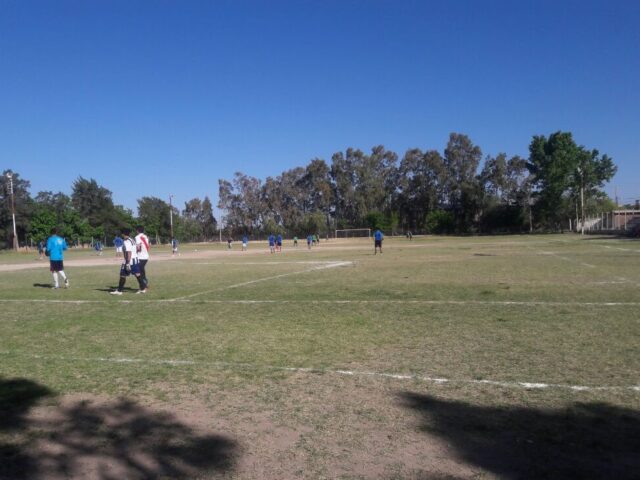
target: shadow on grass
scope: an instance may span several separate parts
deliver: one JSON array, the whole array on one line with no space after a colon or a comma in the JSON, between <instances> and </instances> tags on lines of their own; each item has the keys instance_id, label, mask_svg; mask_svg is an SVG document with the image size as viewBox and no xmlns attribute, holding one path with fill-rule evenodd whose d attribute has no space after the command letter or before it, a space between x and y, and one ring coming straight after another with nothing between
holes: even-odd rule
<instances>
[{"instance_id":1,"label":"shadow on grass","mask_svg":"<svg viewBox=\"0 0 640 480\"><path fill-rule=\"evenodd\" d=\"M107 480L117 479L198 478L210 472L226 472L232 470L237 448L236 442L221 435L200 435L191 427L180 422L171 413L152 411L128 400L94 403L78 401L70 405L51 407L38 411L36 415L28 415L30 409L41 399L52 394L47 388L25 379L0 380L0 440L0 479L77 478L89 477Z\"/></svg>"},{"instance_id":2,"label":"shadow on grass","mask_svg":"<svg viewBox=\"0 0 640 480\"><path fill-rule=\"evenodd\" d=\"M600 403L576 403L568 408L553 410L543 410L519 407L484 407L456 401L446 401L429 396L406 392L400 396L404 405L419 412L424 416L423 431L443 438L453 446L464 461L507 479L638 479L640 470L640 413L635 410L622 408Z\"/></svg>"},{"instance_id":3,"label":"shadow on grass","mask_svg":"<svg viewBox=\"0 0 640 480\"><path fill-rule=\"evenodd\" d=\"M103 288L98 288L94 289L95 291L104 292L111 292L117 289L117 284L116 286ZM127 286L123 287L123 291L137 292L139 288L135 288Z\"/></svg>"},{"instance_id":4,"label":"shadow on grass","mask_svg":"<svg viewBox=\"0 0 640 480\"><path fill-rule=\"evenodd\" d=\"M45 283L47 284L41 283L35 283L34 282L33 287L38 288L44 288L51 289L53 285L50 283Z\"/></svg>"}]
</instances>

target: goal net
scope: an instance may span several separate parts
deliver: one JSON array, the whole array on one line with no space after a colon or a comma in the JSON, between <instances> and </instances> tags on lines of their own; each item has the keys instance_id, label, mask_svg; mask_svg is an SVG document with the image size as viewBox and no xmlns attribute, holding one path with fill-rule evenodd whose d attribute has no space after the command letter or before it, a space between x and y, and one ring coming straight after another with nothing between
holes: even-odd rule
<instances>
[{"instance_id":1,"label":"goal net","mask_svg":"<svg viewBox=\"0 0 640 480\"><path fill-rule=\"evenodd\" d=\"M335 238L356 238L360 237L360 238L364 237L368 238L371 237L371 228L363 228L359 229L335 229Z\"/></svg>"}]
</instances>

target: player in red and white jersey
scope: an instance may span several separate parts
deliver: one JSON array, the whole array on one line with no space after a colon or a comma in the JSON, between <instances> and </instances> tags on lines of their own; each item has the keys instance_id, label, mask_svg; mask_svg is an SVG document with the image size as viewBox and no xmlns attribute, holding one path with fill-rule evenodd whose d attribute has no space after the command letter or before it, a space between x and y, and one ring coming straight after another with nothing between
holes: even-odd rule
<instances>
[{"instance_id":1,"label":"player in red and white jersey","mask_svg":"<svg viewBox=\"0 0 640 480\"><path fill-rule=\"evenodd\" d=\"M140 226L136 227L137 234L135 237L135 241L140 268L141 282L143 286L137 293L147 293L148 289L148 281L146 275L146 265L150 257L150 247L149 240L144 231L144 227Z\"/></svg>"}]
</instances>

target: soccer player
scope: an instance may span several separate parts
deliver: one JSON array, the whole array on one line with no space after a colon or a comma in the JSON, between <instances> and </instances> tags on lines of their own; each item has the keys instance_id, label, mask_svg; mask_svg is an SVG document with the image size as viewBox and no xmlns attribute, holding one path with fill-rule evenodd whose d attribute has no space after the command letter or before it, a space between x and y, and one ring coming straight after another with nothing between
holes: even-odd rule
<instances>
[{"instance_id":1,"label":"soccer player","mask_svg":"<svg viewBox=\"0 0 640 480\"><path fill-rule=\"evenodd\" d=\"M299 237L295 236L293 238L293 243L294 247L297 247L298 245L298 238Z\"/></svg>"},{"instance_id":2,"label":"soccer player","mask_svg":"<svg viewBox=\"0 0 640 480\"><path fill-rule=\"evenodd\" d=\"M51 235L47 241L45 254L50 258L50 270L52 274L54 283L53 289L58 289L59 285L58 274L63 278L65 288L69 288L69 281L65 273L63 264L64 252L68 248L65 239L59 236L58 235L58 229L54 227L51 231Z\"/></svg>"},{"instance_id":3,"label":"soccer player","mask_svg":"<svg viewBox=\"0 0 640 480\"><path fill-rule=\"evenodd\" d=\"M268 238L269 245L270 249L270 253L274 253L275 251L275 236L272 234L270 234Z\"/></svg>"},{"instance_id":4,"label":"soccer player","mask_svg":"<svg viewBox=\"0 0 640 480\"><path fill-rule=\"evenodd\" d=\"M40 240L38 243L38 252L39 256L38 260L42 260L43 258L45 248L45 244L44 241Z\"/></svg>"},{"instance_id":5,"label":"soccer player","mask_svg":"<svg viewBox=\"0 0 640 480\"><path fill-rule=\"evenodd\" d=\"M278 234L276 238L276 250L279 252L283 251L282 250L282 244L283 238L281 234Z\"/></svg>"},{"instance_id":6,"label":"soccer player","mask_svg":"<svg viewBox=\"0 0 640 480\"><path fill-rule=\"evenodd\" d=\"M144 231L144 227L138 225L136 229L137 234L135 238L136 249L140 267L140 275L144 288L140 289L137 293L144 294L148 292L148 282L146 274L146 265L150 257L150 247L149 240Z\"/></svg>"},{"instance_id":7,"label":"soccer player","mask_svg":"<svg viewBox=\"0 0 640 480\"><path fill-rule=\"evenodd\" d=\"M109 292L113 295L123 295L123 290L127 277L133 274L138 281L140 290L144 290L144 286L140 274L140 267L135 240L130 237L130 229L126 228L121 231L124 238L123 243L123 259L124 261L121 266L119 284L116 290Z\"/></svg>"},{"instance_id":8,"label":"soccer player","mask_svg":"<svg viewBox=\"0 0 640 480\"><path fill-rule=\"evenodd\" d=\"M123 250L123 240L118 234L114 239L114 244L116 251L116 258L118 258L122 256Z\"/></svg>"},{"instance_id":9,"label":"soccer player","mask_svg":"<svg viewBox=\"0 0 640 480\"><path fill-rule=\"evenodd\" d=\"M102 246L101 241L97 240L94 245L94 249L96 250L96 254L99 256L103 255L102 254Z\"/></svg>"},{"instance_id":10,"label":"soccer player","mask_svg":"<svg viewBox=\"0 0 640 480\"><path fill-rule=\"evenodd\" d=\"M178 252L178 243L177 239L173 238L171 241L172 249L172 255L175 256Z\"/></svg>"},{"instance_id":11,"label":"soccer player","mask_svg":"<svg viewBox=\"0 0 640 480\"><path fill-rule=\"evenodd\" d=\"M232 236L229 236L227 240L228 248L228 249L232 249L232 246L233 240Z\"/></svg>"},{"instance_id":12,"label":"soccer player","mask_svg":"<svg viewBox=\"0 0 640 480\"><path fill-rule=\"evenodd\" d=\"M307 241L308 249L312 249L311 248L313 241L313 237L310 233L307 237Z\"/></svg>"},{"instance_id":13,"label":"soccer player","mask_svg":"<svg viewBox=\"0 0 640 480\"><path fill-rule=\"evenodd\" d=\"M242 238L242 251L246 251L248 246L248 237L245 233Z\"/></svg>"},{"instance_id":14,"label":"soccer player","mask_svg":"<svg viewBox=\"0 0 640 480\"><path fill-rule=\"evenodd\" d=\"M382 250L382 245L383 239L384 237L382 232L378 229L377 229L374 234L374 255L377 253L378 247L381 255L383 253Z\"/></svg>"}]
</instances>

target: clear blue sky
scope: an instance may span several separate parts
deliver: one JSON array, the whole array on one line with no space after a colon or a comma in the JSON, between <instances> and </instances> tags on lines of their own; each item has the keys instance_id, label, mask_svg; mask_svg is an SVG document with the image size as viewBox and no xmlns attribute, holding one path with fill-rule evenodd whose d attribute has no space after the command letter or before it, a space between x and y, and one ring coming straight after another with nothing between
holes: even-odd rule
<instances>
[{"instance_id":1,"label":"clear blue sky","mask_svg":"<svg viewBox=\"0 0 640 480\"><path fill-rule=\"evenodd\" d=\"M329 162L332 154L350 147L366 150L380 143L402 156L409 147L443 150L450 132L467 133L485 154L527 155L531 135L570 130L578 143L611 155L620 169L606 192L613 196L614 184L625 201L640 197L640 1L419 0L171 1L62 1L0 0L0 167L13 169L32 182L32 194L45 190L69 192L76 177L93 178L113 192L114 201L136 211L136 198L152 195L167 200L170 193L181 210L188 198L209 196L217 203L218 178L230 179L236 170L264 179L319 157Z\"/></svg>"}]
</instances>

